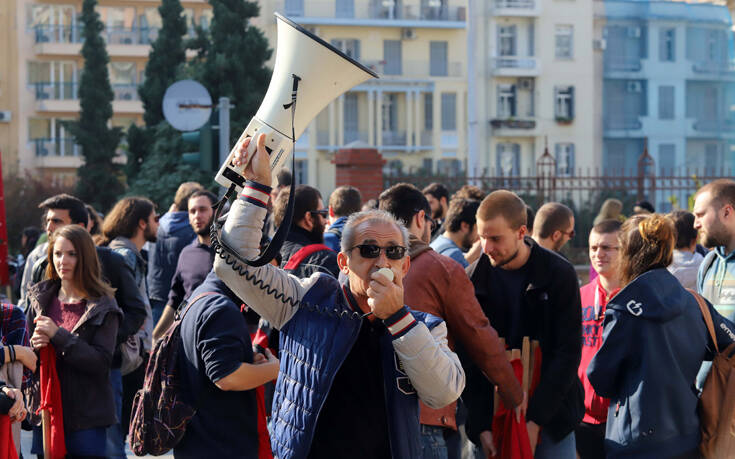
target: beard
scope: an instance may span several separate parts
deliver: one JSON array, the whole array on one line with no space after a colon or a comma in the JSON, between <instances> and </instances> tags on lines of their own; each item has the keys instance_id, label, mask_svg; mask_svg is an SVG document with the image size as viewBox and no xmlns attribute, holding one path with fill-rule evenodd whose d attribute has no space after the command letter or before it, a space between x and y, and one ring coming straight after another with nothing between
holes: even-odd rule
<instances>
[{"instance_id":1,"label":"beard","mask_svg":"<svg viewBox=\"0 0 735 459\"><path fill-rule=\"evenodd\" d=\"M213 220L214 216L212 216L206 225L196 231L196 234L200 236L208 236L210 233L210 229L213 222Z\"/></svg>"},{"instance_id":2,"label":"beard","mask_svg":"<svg viewBox=\"0 0 735 459\"><path fill-rule=\"evenodd\" d=\"M143 233L145 241L155 243L157 240L157 233L153 231L151 227L147 226Z\"/></svg>"},{"instance_id":3,"label":"beard","mask_svg":"<svg viewBox=\"0 0 735 459\"><path fill-rule=\"evenodd\" d=\"M323 243L324 239L325 224L321 222L321 218L314 218L314 225L310 233L310 239L316 243Z\"/></svg>"},{"instance_id":4,"label":"beard","mask_svg":"<svg viewBox=\"0 0 735 459\"><path fill-rule=\"evenodd\" d=\"M460 249L461 249L466 252L467 251L471 249L475 241L473 240L472 239L472 235L468 233L463 237L462 242Z\"/></svg>"},{"instance_id":5,"label":"beard","mask_svg":"<svg viewBox=\"0 0 735 459\"><path fill-rule=\"evenodd\" d=\"M490 260L492 266L498 268L503 266L509 263L515 259L517 257L519 253L519 249L517 247L515 251L513 254L506 258L501 260L495 261L494 261L492 257L487 256Z\"/></svg>"},{"instance_id":6,"label":"beard","mask_svg":"<svg viewBox=\"0 0 735 459\"><path fill-rule=\"evenodd\" d=\"M730 238L726 227L718 218L707 232L702 232L701 239L702 245L708 248L714 248L720 246L726 246L728 245Z\"/></svg>"},{"instance_id":7,"label":"beard","mask_svg":"<svg viewBox=\"0 0 735 459\"><path fill-rule=\"evenodd\" d=\"M443 210L441 206L441 205L437 207L437 209L431 212L433 220L439 220L442 218Z\"/></svg>"}]
</instances>

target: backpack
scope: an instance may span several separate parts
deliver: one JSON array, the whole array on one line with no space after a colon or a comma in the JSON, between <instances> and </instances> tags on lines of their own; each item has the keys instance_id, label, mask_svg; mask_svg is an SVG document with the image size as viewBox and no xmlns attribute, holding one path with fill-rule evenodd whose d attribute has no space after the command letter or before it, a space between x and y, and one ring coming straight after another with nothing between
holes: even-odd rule
<instances>
[{"instance_id":1,"label":"backpack","mask_svg":"<svg viewBox=\"0 0 735 459\"><path fill-rule=\"evenodd\" d=\"M711 338L714 344L716 352L712 362L711 370L706 379L700 399L699 412L701 427L701 441L699 449L702 456L708 459L730 458L735 457L735 355L735 343L731 344L723 352L719 350L713 322L709 309L701 296L690 290L697 300Z\"/></svg>"},{"instance_id":2,"label":"backpack","mask_svg":"<svg viewBox=\"0 0 735 459\"><path fill-rule=\"evenodd\" d=\"M178 355L182 350L182 341L180 333L181 322L191 306L200 299L217 292L205 292L198 295L189 302L163 337L155 344L146 368L143 387L136 394L133 401L129 433L131 449L136 456L150 454L155 456L165 454L180 442L184 435L187 424L196 412L196 407L189 404L180 397L181 385L177 369Z\"/></svg>"}]
</instances>

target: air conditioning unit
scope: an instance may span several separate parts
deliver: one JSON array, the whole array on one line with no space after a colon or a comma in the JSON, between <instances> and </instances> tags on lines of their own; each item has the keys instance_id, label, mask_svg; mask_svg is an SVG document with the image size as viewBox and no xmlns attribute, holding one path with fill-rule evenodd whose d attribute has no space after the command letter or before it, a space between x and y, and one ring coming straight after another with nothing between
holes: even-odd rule
<instances>
[{"instance_id":1,"label":"air conditioning unit","mask_svg":"<svg viewBox=\"0 0 735 459\"><path fill-rule=\"evenodd\" d=\"M405 28L401 30L401 38L405 40L411 40L416 38L416 34L414 29L410 28Z\"/></svg>"},{"instance_id":2,"label":"air conditioning unit","mask_svg":"<svg viewBox=\"0 0 735 459\"><path fill-rule=\"evenodd\" d=\"M642 90L642 86L641 82L637 81L630 81L628 82L627 83L627 91L633 93L640 93Z\"/></svg>"},{"instance_id":3,"label":"air conditioning unit","mask_svg":"<svg viewBox=\"0 0 735 459\"><path fill-rule=\"evenodd\" d=\"M534 90L534 79L532 78L519 78L518 81L518 85L519 89L523 90L532 91Z\"/></svg>"},{"instance_id":4,"label":"air conditioning unit","mask_svg":"<svg viewBox=\"0 0 735 459\"><path fill-rule=\"evenodd\" d=\"M629 27L628 30L628 36L631 38L640 38L641 34L641 28L639 27Z\"/></svg>"},{"instance_id":5,"label":"air conditioning unit","mask_svg":"<svg viewBox=\"0 0 735 459\"><path fill-rule=\"evenodd\" d=\"M593 46L594 50L598 50L603 51L606 49L606 39L602 38L603 39L597 39L593 40Z\"/></svg>"},{"instance_id":6,"label":"air conditioning unit","mask_svg":"<svg viewBox=\"0 0 735 459\"><path fill-rule=\"evenodd\" d=\"M11 111L0 111L0 122L6 122L6 123L11 121Z\"/></svg>"}]
</instances>

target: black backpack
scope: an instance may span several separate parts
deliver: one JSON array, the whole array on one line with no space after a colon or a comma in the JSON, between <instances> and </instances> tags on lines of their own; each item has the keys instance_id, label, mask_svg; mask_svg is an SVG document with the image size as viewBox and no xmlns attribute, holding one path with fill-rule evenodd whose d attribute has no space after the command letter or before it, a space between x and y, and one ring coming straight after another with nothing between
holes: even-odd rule
<instances>
[{"instance_id":1,"label":"black backpack","mask_svg":"<svg viewBox=\"0 0 735 459\"><path fill-rule=\"evenodd\" d=\"M164 454L180 442L184 435L187 424L196 412L196 408L181 398L181 385L177 369L178 355L182 348L180 330L181 322L191 306L200 299L217 292L204 292L189 301L164 336L155 344L146 368L143 387L136 394L133 402L129 432L131 449L136 456L150 454L156 456Z\"/></svg>"}]
</instances>

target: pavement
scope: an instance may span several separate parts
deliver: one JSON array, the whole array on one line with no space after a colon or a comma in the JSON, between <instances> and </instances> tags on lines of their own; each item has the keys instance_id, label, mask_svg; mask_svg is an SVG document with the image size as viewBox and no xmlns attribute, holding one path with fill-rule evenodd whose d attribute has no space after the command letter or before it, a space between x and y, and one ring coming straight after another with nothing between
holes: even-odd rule
<instances>
[{"instance_id":1,"label":"pavement","mask_svg":"<svg viewBox=\"0 0 735 459\"><path fill-rule=\"evenodd\" d=\"M27 431L22 431L21 436L21 450L24 455L24 459L30 459L35 456L30 453L32 444L32 433ZM133 454L130 450L128 445L126 443L126 453L128 458L134 458L138 457ZM168 459L173 459L173 455L171 452L164 455L155 457L161 458ZM143 456L144 457L154 457L154 456Z\"/></svg>"}]
</instances>

